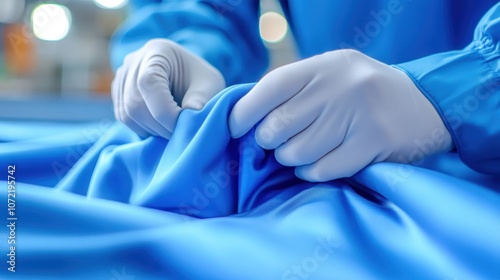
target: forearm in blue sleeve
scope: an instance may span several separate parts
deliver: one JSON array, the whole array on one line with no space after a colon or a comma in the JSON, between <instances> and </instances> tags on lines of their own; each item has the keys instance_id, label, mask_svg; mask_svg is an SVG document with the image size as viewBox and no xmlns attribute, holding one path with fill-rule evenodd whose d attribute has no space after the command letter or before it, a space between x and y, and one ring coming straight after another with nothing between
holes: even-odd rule
<instances>
[{"instance_id":1,"label":"forearm in blue sleeve","mask_svg":"<svg viewBox=\"0 0 500 280\"><path fill-rule=\"evenodd\" d=\"M228 85L253 81L257 80L265 70L268 62L267 53L258 33L258 1L242 0L218 0L174 1L170 0L159 3L151 3L136 11L115 33L111 41L111 61L114 69L118 68L127 54L140 48L148 41L155 38L166 38L175 41L206 60L218 69L223 75Z\"/></svg>"},{"instance_id":2,"label":"forearm in blue sleeve","mask_svg":"<svg viewBox=\"0 0 500 280\"><path fill-rule=\"evenodd\" d=\"M482 18L476 29L473 42L463 50L441 53L396 66L407 72L420 89L434 105L451 134L456 148L461 158L467 165L480 172L492 174L500 174L500 48L500 4L497 4Z\"/></svg>"}]
</instances>

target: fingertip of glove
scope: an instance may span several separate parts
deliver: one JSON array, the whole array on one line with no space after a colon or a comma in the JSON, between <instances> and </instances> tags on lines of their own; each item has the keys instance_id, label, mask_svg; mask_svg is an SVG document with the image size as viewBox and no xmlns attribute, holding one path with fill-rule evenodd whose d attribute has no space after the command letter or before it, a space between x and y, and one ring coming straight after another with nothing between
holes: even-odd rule
<instances>
[{"instance_id":1,"label":"fingertip of glove","mask_svg":"<svg viewBox=\"0 0 500 280\"><path fill-rule=\"evenodd\" d=\"M186 109L192 109L197 111L202 110L205 104L203 101L199 100L189 100L183 104L183 108Z\"/></svg>"},{"instance_id":2,"label":"fingertip of glove","mask_svg":"<svg viewBox=\"0 0 500 280\"><path fill-rule=\"evenodd\" d=\"M294 172L296 176L300 179L307 181L316 183L329 181L338 178L334 176L331 176L335 178L328 178L318 170L318 169L311 165L305 165L303 166L299 166L295 168Z\"/></svg>"},{"instance_id":3,"label":"fingertip of glove","mask_svg":"<svg viewBox=\"0 0 500 280\"><path fill-rule=\"evenodd\" d=\"M236 125L234 121L233 122L231 117L230 117L228 122L229 132L231 137L235 139L241 137L241 133L240 132L236 127Z\"/></svg>"},{"instance_id":4,"label":"fingertip of glove","mask_svg":"<svg viewBox=\"0 0 500 280\"><path fill-rule=\"evenodd\" d=\"M241 128L241 126L236 120L234 116L234 108L228 119L228 124L229 132L232 138L237 139L235 138L240 138L244 134Z\"/></svg>"},{"instance_id":5,"label":"fingertip of glove","mask_svg":"<svg viewBox=\"0 0 500 280\"><path fill-rule=\"evenodd\" d=\"M296 177L305 181L310 181L307 178L307 176L304 171L304 169L300 167L296 167L294 171Z\"/></svg>"}]
</instances>

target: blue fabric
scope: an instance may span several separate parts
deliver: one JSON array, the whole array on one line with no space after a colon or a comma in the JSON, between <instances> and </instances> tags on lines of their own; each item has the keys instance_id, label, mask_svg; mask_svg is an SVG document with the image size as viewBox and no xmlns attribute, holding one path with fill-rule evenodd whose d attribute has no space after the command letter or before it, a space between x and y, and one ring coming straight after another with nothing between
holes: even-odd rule
<instances>
[{"instance_id":1,"label":"blue fabric","mask_svg":"<svg viewBox=\"0 0 500 280\"><path fill-rule=\"evenodd\" d=\"M1 122L0 164L7 179L7 165L16 164L16 273L7 272L7 236L5 226L1 231L2 279L333 279L495 279L499 277L500 245L497 238L500 231L500 176L481 175L464 165L455 153L439 155L418 166L389 163L373 164L350 179L319 183L304 182L294 176L293 169L279 165L270 151L261 150L254 140L254 129L237 141L229 137L227 117L236 101L250 89L250 84L225 89L198 112L187 110L182 111L171 141L154 137L141 139L121 124L96 123L64 128L55 124L38 125L17 123L17 127L31 127L44 135L37 140L35 132L15 140L5 136L11 123ZM69 153L78 157L77 147L83 143L94 143L54 187L33 185L43 169L47 178L55 180L60 174L50 170L55 162L64 163ZM1 181L0 217L5 223L7 212L7 182Z\"/></svg>"}]
</instances>

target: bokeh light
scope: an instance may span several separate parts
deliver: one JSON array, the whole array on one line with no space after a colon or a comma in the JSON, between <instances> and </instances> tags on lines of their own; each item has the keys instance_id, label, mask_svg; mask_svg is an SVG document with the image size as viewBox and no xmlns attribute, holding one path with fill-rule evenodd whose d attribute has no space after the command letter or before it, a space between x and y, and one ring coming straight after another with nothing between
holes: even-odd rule
<instances>
[{"instance_id":1,"label":"bokeh light","mask_svg":"<svg viewBox=\"0 0 500 280\"><path fill-rule=\"evenodd\" d=\"M278 13L274 12L267 12L262 14L260 18L259 26L260 30L260 35L263 40L269 43L277 43L282 41L285 37L288 31L288 25L286 20L284 16Z\"/></svg>"},{"instance_id":2,"label":"bokeh light","mask_svg":"<svg viewBox=\"0 0 500 280\"><path fill-rule=\"evenodd\" d=\"M72 18L71 13L67 7L61 5L53 4L41 4L36 7L33 11L31 17L31 21L34 33L36 37L42 40L51 41L57 41L62 39L68 35L71 25Z\"/></svg>"},{"instance_id":3,"label":"bokeh light","mask_svg":"<svg viewBox=\"0 0 500 280\"><path fill-rule=\"evenodd\" d=\"M95 4L99 7L105 9L118 9L124 7L127 3L129 1L125 0L94 0Z\"/></svg>"}]
</instances>

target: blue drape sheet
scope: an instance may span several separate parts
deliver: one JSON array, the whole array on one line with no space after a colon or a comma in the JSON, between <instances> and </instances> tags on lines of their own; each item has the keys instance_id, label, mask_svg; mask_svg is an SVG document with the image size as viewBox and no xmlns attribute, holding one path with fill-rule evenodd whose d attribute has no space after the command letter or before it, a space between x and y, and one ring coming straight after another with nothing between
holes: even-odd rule
<instances>
[{"instance_id":1,"label":"blue drape sheet","mask_svg":"<svg viewBox=\"0 0 500 280\"><path fill-rule=\"evenodd\" d=\"M500 177L480 174L470 169L453 153L438 155L415 165L380 163L367 167L352 178L322 183L304 182L294 176L293 168L281 166L274 158L273 152L263 150L256 145L253 130L241 139L230 139L226 120L233 105L253 85L241 85L226 89L209 102L201 112L183 110L171 141L155 137L141 139L123 125L106 120L91 124L23 123L1 122L0 167L7 179L7 165L16 164L16 273L8 272L7 227L1 230L2 267L0 279L341 279L495 279L500 277ZM7 224L7 181L0 181L1 220Z\"/></svg>"}]
</instances>

